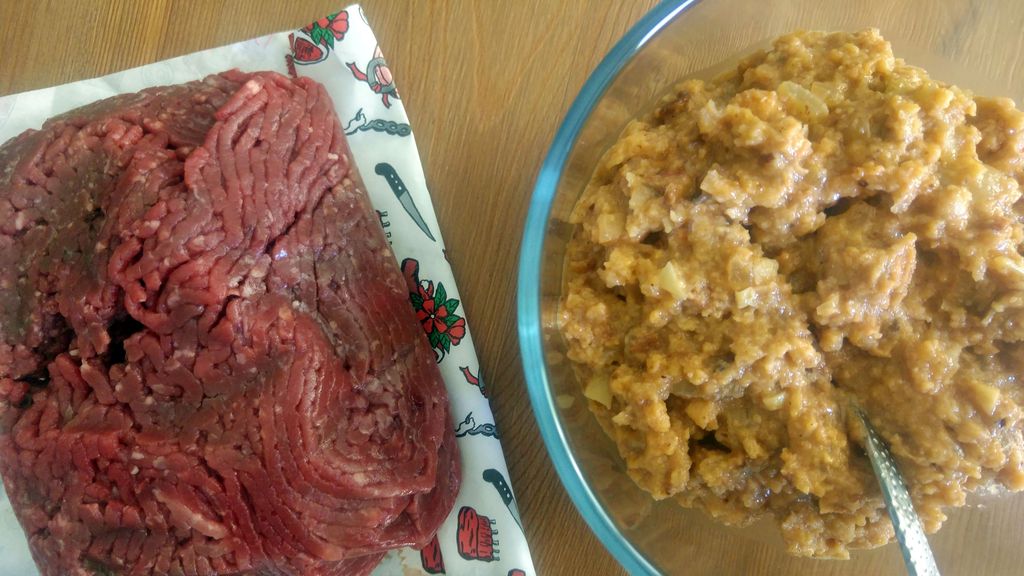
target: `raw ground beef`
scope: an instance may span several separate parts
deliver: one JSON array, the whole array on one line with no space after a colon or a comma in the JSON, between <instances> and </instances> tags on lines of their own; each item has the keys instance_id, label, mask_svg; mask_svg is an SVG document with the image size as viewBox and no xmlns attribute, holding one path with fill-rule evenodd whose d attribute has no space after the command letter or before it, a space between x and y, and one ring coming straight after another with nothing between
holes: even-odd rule
<instances>
[{"instance_id":1,"label":"raw ground beef","mask_svg":"<svg viewBox=\"0 0 1024 576\"><path fill-rule=\"evenodd\" d=\"M272 74L231 71L196 82L111 98L49 120L40 131L28 131L0 148L0 473L43 575L148 574L346 575L370 572L387 548L426 545L452 506L459 482L458 460L443 382L408 301L408 290L356 173L330 100L318 83Z\"/></svg>"}]
</instances>

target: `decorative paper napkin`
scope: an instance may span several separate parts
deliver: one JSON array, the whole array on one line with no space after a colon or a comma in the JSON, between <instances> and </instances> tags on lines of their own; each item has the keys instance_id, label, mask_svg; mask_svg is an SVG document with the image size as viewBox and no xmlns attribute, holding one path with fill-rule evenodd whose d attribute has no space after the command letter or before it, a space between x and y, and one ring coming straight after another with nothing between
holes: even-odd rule
<instances>
[{"instance_id":1,"label":"decorative paper napkin","mask_svg":"<svg viewBox=\"0 0 1024 576\"><path fill-rule=\"evenodd\" d=\"M523 576L535 574L528 549L473 344L426 185L411 126L386 61L360 6L354 5L293 32L275 34L156 63L104 77L0 98L0 143L41 123L52 116L102 98L147 87L187 82L234 67L246 71L269 70L312 78L327 86L346 133L357 166L410 287L410 299L432 346L448 388L452 416L462 456L463 483L455 507L432 543L423 551L404 549L389 554L374 574L430 574ZM4 493L0 490L0 574L37 575L23 534Z\"/></svg>"}]
</instances>

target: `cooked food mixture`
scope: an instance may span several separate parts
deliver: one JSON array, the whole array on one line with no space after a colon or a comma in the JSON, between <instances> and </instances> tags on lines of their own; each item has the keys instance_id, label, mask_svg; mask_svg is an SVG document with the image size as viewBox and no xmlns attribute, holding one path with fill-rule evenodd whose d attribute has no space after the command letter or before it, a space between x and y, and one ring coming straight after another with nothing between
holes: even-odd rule
<instances>
[{"instance_id":1,"label":"cooked food mixture","mask_svg":"<svg viewBox=\"0 0 1024 576\"><path fill-rule=\"evenodd\" d=\"M274 74L231 71L196 82L110 98L50 120L38 131L29 131L0 147L0 472L39 569L45 576L140 575L244 575L317 576L367 574L389 548L426 545L452 506L460 477L444 384L408 299L409 292L356 173L330 99L319 83Z\"/></svg>"},{"instance_id":2,"label":"cooked food mixture","mask_svg":"<svg viewBox=\"0 0 1024 576\"><path fill-rule=\"evenodd\" d=\"M604 157L572 215L579 228L568 249L560 327L591 408L616 444L634 481L656 498L673 498L733 525L764 516L776 519L791 554L847 558L849 549L884 545L893 534L850 407L860 407L892 448L926 528L933 533L945 521L944 509L961 505L970 491L1024 488L1023 387L1019 378L1024 372L1024 203L1024 116L1009 99L976 97L896 58L877 30L852 34L798 33L783 37L718 79L684 81L646 118L632 122Z\"/></svg>"}]
</instances>

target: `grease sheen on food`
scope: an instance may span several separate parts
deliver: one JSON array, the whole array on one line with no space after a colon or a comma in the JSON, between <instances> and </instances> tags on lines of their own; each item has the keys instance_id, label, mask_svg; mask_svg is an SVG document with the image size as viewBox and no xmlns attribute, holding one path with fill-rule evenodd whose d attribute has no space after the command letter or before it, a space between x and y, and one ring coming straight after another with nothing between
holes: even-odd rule
<instances>
[{"instance_id":1,"label":"grease sheen on food","mask_svg":"<svg viewBox=\"0 0 1024 576\"><path fill-rule=\"evenodd\" d=\"M605 155L572 214L577 231L568 248L559 323L571 359L593 412L616 445L634 482L658 499L672 498L732 525L767 516L776 521L791 554L846 558L850 549L876 547L894 535L849 407L860 406L894 452L926 530L934 533L970 492L1024 489L1021 374L1024 362L1024 270L1021 186L1024 181L1024 116L1009 99L978 97L899 60L876 29L855 33L802 32L784 36L713 81L694 79L679 84L648 116L632 122Z\"/></svg>"}]
</instances>

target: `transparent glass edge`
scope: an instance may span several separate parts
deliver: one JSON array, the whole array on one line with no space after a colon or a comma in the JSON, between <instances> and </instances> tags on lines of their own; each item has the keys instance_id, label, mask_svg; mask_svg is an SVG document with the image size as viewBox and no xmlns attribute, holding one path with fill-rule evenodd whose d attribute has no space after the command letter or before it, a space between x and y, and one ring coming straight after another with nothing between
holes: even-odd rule
<instances>
[{"instance_id":1,"label":"transparent glass edge","mask_svg":"<svg viewBox=\"0 0 1024 576\"><path fill-rule=\"evenodd\" d=\"M585 121L612 81L638 50L649 41L670 21L699 0L663 0L636 23L609 52L587 80L557 131L537 178L523 233L517 284L517 322L521 356L530 402L544 442L560 480L577 509L602 544L630 574L658 575L657 571L647 558L626 540L610 518L597 503L596 497L583 478L577 463L567 449L565 433L556 417L557 408L547 382L540 329L540 266L546 229L556 188L566 160Z\"/></svg>"}]
</instances>

